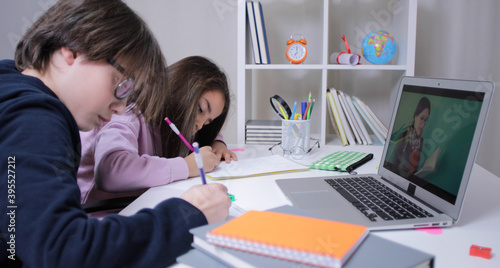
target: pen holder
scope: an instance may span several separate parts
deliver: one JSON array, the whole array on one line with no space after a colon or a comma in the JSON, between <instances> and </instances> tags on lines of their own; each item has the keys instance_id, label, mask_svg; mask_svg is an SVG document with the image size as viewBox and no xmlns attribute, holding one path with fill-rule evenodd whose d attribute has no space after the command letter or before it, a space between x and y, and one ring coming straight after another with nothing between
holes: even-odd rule
<instances>
[{"instance_id":1,"label":"pen holder","mask_svg":"<svg viewBox=\"0 0 500 268\"><path fill-rule=\"evenodd\" d=\"M310 120L282 120L282 142L281 146L285 152L292 154L302 154L309 149L310 133Z\"/></svg>"}]
</instances>

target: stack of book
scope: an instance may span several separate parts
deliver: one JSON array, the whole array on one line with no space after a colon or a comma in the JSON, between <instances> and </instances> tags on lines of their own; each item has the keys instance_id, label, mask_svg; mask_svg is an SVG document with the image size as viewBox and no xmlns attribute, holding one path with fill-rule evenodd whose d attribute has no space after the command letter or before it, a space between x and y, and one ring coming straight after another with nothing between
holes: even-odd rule
<instances>
[{"instance_id":1,"label":"stack of book","mask_svg":"<svg viewBox=\"0 0 500 268\"><path fill-rule=\"evenodd\" d=\"M248 120L246 123L246 144L276 144L281 142L282 132L282 124L281 120Z\"/></svg>"},{"instance_id":2,"label":"stack of book","mask_svg":"<svg viewBox=\"0 0 500 268\"><path fill-rule=\"evenodd\" d=\"M361 144L368 145L373 144L373 140L370 135L367 129L371 129L371 131L382 144L384 144L387 138L388 130L367 105L357 97L349 95L341 91L334 88L329 88L327 91L328 100L327 98L328 109L331 121L336 133L341 141L343 146L350 145Z\"/></svg>"},{"instance_id":3,"label":"stack of book","mask_svg":"<svg viewBox=\"0 0 500 268\"><path fill-rule=\"evenodd\" d=\"M177 262L193 267L343 267L433 267L434 256L379 237L368 233L367 228L363 226L320 219L291 206L282 206L269 211L250 211L238 217L226 222L207 225L190 230L194 237L193 250L177 258Z\"/></svg>"},{"instance_id":4,"label":"stack of book","mask_svg":"<svg viewBox=\"0 0 500 268\"><path fill-rule=\"evenodd\" d=\"M260 1L250 1L246 3L247 5L247 13L250 36L255 64L271 64L270 58L265 25L264 18L263 10Z\"/></svg>"}]
</instances>

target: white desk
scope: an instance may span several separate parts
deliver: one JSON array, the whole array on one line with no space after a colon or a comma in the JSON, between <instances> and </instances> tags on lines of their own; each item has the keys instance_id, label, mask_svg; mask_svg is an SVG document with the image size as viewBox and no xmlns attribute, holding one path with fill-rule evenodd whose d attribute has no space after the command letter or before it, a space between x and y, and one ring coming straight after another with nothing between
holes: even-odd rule
<instances>
[{"instance_id":1,"label":"white desk","mask_svg":"<svg viewBox=\"0 0 500 268\"><path fill-rule=\"evenodd\" d=\"M435 255L435 267L500 267L500 179L480 166L475 165L472 172L472 176L459 222L454 227L442 229L442 234L430 234L424 231L412 230L390 231L379 231L374 233L383 237L415 248ZM265 210L284 205L291 205L274 181L280 178L294 178L306 176L319 176L341 174L336 172L316 170L231 180L218 181L226 186L231 194L236 195L234 204L245 210ZM178 196L191 186L201 182L200 178L192 178L187 180L178 182L163 186L151 188L121 212L122 215L130 215L142 208L153 207L164 199L174 196ZM337 150L354 150L374 153L374 159L356 170L359 173L374 173L380 161L382 146L351 146L347 147L331 146L323 146L319 149L314 149L310 154L298 162L308 164ZM229 145L229 149L242 148L243 152L236 152L240 159L269 155L268 146L243 146ZM482 258L469 256L469 248L473 244L492 248L492 259L487 260Z\"/></svg>"}]
</instances>

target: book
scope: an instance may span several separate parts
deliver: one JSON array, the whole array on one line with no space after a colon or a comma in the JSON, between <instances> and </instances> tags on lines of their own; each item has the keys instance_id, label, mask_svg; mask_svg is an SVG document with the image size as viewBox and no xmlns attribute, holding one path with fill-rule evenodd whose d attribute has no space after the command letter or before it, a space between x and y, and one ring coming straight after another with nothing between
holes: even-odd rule
<instances>
[{"instance_id":1,"label":"book","mask_svg":"<svg viewBox=\"0 0 500 268\"><path fill-rule=\"evenodd\" d=\"M332 108L329 102L329 92L327 92L327 109L329 116L330 120L332 124L333 129L340 141L341 137L333 114Z\"/></svg>"},{"instance_id":2,"label":"book","mask_svg":"<svg viewBox=\"0 0 500 268\"><path fill-rule=\"evenodd\" d=\"M231 163L221 162L219 166L213 171L205 175L210 179L215 180L235 179L250 177L267 175L279 173L292 172L308 170L307 166L291 160L281 155L271 155L269 156L252 158L248 159L243 159L236 161L231 161Z\"/></svg>"},{"instance_id":3,"label":"book","mask_svg":"<svg viewBox=\"0 0 500 268\"><path fill-rule=\"evenodd\" d=\"M348 124L349 124L353 134L354 134L355 140L357 144L363 144L363 142L360 135L362 135L361 130L360 132L359 127L355 121L354 115L353 115L351 110L347 103L344 93L342 91L338 91L339 96L339 100L346 116Z\"/></svg>"},{"instance_id":4,"label":"book","mask_svg":"<svg viewBox=\"0 0 500 268\"><path fill-rule=\"evenodd\" d=\"M246 123L245 144L276 144L281 141L282 133L282 124L281 120L248 120Z\"/></svg>"},{"instance_id":5,"label":"book","mask_svg":"<svg viewBox=\"0 0 500 268\"><path fill-rule=\"evenodd\" d=\"M368 113L373 119L376 124L380 129L380 131L384 137L386 140L387 138L388 129L385 126L375 114L371 109L370 107L365 104L365 103L361 101L361 102L365 107Z\"/></svg>"},{"instance_id":6,"label":"book","mask_svg":"<svg viewBox=\"0 0 500 268\"><path fill-rule=\"evenodd\" d=\"M333 97L333 93L328 88L327 90L328 102L329 102L333 115L335 119L335 123L337 127L338 133L340 137L343 146L349 145L348 144L348 143L345 132L344 131L342 123L341 124L339 113Z\"/></svg>"},{"instance_id":7,"label":"book","mask_svg":"<svg viewBox=\"0 0 500 268\"><path fill-rule=\"evenodd\" d=\"M359 103L362 108L364 109L365 113L374 124L378 131L382 136L385 139L383 140L387 139L388 130L373 112L369 107L370 106L366 105L363 101L362 102L359 98L353 97L355 101Z\"/></svg>"},{"instance_id":8,"label":"book","mask_svg":"<svg viewBox=\"0 0 500 268\"><path fill-rule=\"evenodd\" d=\"M353 97L353 103L359 113L363 119L366 124L368 125L379 141L383 144L385 143L385 140L382 135L379 131L375 124L372 120L367 114L365 110L357 100L359 100L357 98Z\"/></svg>"},{"instance_id":9,"label":"book","mask_svg":"<svg viewBox=\"0 0 500 268\"><path fill-rule=\"evenodd\" d=\"M264 16L262 5L260 1L254 1L253 4L255 20L256 23L257 37L259 45L259 49L261 57L261 63L264 64L270 64L271 62L269 53L268 42L267 38L266 31Z\"/></svg>"},{"instance_id":10,"label":"book","mask_svg":"<svg viewBox=\"0 0 500 268\"><path fill-rule=\"evenodd\" d=\"M272 136L281 137L282 135L282 131L280 130L269 130L253 129L250 129L246 130L246 136Z\"/></svg>"},{"instance_id":11,"label":"book","mask_svg":"<svg viewBox=\"0 0 500 268\"><path fill-rule=\"evenodd\" d=\"M254 12L253 3L251 2L246 2L247 13L248 23L250 31L250 36L252 47L253 56L255 64L261 64L261 59L258 42Z\"/></svg>"},{"instance_id":12,"label":"book","mask_svg":"<svg viewBox=\"0 0 500 268\"><path fill-rule=\"evenodd\" d=\"M257 140L259 141L251 140L249 141L245 141L245 144L252 145L274 145L278 143L277 141L263 141Z\"/></svg>"},{"instance_id":13,"label":"book","mask_svg":"<svg viewBox=\"0 0 500 268\"><path fill-rule=\"evenodd\" d=\"M282 127L282 123L281 120L247 120L246 125L246 129L277 129L281 131Z\"/></svg>"},{"instance_id":14,"label":"book","mask_svg":"<svg viewBox=\"0 0 500 268\"><path fill-rule=\"evenodd\" d=\"M347 101L347 102L351 108L353 114L355 118L362 133L365 140L366 144L370 145L374 143L373 142L361 118L352 101L351 96L350 96L346 94L345 97Z\"/></svg>"},{"instance_id":15,"label":"book","mask_svg":"<svg viewBox=\"0 0 500 268\"><path fill-rule=\"evenodd\" d=\"M185 254L178 257L176 262L193 267L272 267L277 268L300 267L317 267L311 265L303 264L239 250L218 246L211 244L206 241L206 233L218 226L221 226L225 222L220 222L191 229L190 231L194 236L193 249ZM420 268L433 266L434 256L429 254L395 242L386 239L370 233L352 256L343 267L346 268L369 267L374 268L397 267ZM313 217L317 217L310 213L291 206L284 206L271 209L271 211Z\"/></svg>"},{"instance_id":16,"label":"book","mask_svg":"<svg viewBox=\"0 0 500 268\"><path fill-rule=\"evenodd\" d=\"M369 233L368 229L364 226L315 218L268 211L249 211L244 214L208 232L206 236L208 242L217 245L241 250L282 259L324 267L341 267L363 241Z\"/></svg>"},{"instance_id":17,"label":"book","mask_svg":"<svg viewBox=\"0 0 500 268\"><path fill-rule=\"evenodd\" d=\"M248 131L246 136L248 141L248 139L251 139L267 138L271 138L280 140L281 138L281 132L279 133L269 133L265 132L257 133L248 133Z\"/></svg>"},{"instance_id":18,"label":"book","mask_svg":"<svg viewBox=\"0 0 500 268\"><path fill-rule=\"evenodd\" d=\"M356 142L353 134L346 117L343 109L340 102L338 92L335 88L330 88L335 104L337 108L342 126L349 144L353 145L357 143Z\"/></svg>"},{"instance_id":19,"label":"book","mask_svg":"<svg viewBox=\"0 0 500 268\"><path fill-rule=\"evenodd\" d=\"M246 140L247 142L256 141L266 141L278 143L281 142L281 136L277 137L273 136L247 136Z\"/></svg>"},{"instance_id":20,"label":"book","mask_svg":"<svg viewBox=\"0 0 500 268\"><path fill-rule=\"evenodd\" d=\"M421 169L414 174L414 175L418 176L422 178L431 173L434 171L438 161L440 153L441 153L441 149L439 146L424 163Z\"/></svg>"}]
</instances>

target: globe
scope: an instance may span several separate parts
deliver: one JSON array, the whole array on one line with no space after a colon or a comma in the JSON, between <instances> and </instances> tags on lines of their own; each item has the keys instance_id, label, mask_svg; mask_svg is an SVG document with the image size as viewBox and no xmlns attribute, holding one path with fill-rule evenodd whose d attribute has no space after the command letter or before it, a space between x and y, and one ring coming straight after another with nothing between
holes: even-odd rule
<instances>
[{"instance_id":1,"label":"globe","mask_svg":"<svg viewBox=\"0 0 500 268\"><path fill-rule=\"evenodd\" d=\"M393 58L397 50L395 38L389 32L382 30L370 32L363 40L362 45L362 52L367 61L373 64L384 64L388 62Z\"/></svg>"}]
</instances>

